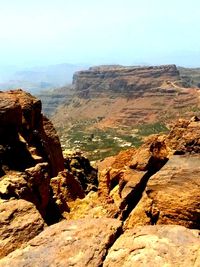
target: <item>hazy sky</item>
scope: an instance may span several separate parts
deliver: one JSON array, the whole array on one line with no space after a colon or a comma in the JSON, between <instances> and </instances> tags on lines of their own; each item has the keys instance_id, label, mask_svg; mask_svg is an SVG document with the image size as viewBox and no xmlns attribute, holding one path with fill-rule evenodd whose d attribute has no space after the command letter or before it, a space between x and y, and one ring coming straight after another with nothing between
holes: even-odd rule
<instances>
[{"instance_id":1,"label":"hazy sky","mask_svg":"<svg viewBox=\"0 0 200 267\"><path fill-rule=\"evenodd\" d=\"M109 64L117 63L122 64L155 64L174 63L181 65L200 66L200 0L81 0L0 0L0 65L41 65L62 63Z\"/></svg>"}]
</instances>

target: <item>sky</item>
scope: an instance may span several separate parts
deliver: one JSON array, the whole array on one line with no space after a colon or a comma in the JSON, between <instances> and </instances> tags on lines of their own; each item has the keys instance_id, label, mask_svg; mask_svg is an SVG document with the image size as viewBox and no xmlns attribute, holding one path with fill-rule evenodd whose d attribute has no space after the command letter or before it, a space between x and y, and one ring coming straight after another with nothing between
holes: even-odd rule
<instances>
[{"instance_id":1,"label":"sky","mask_svg":"<svg viewBox=\"0 0 200 267\"><path fill-rule=\"evenodd\" d=\"M102 64L116 64L131 65L146 64L150 65L174 63L178 65L200 67L200 17L199 13L200 9L200 0L154 0L0 0L0 66L7 66L11 65L20 66L34 66L58 64L63 63L95 65Z\"/></svg>"}]
</instances>

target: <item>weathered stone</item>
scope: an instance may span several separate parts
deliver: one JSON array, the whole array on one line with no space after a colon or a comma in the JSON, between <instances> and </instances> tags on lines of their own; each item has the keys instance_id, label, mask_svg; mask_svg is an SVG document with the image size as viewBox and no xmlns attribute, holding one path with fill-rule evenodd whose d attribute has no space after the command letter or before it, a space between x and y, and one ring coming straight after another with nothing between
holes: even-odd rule
<instances>
[{"instance_id":1,"label":"weathered stone","mask_svg":"<svg viewBox=\"0 0 200 267\"><path fill-rule=\"evenodd\" d=\"M136 227L127 231L119 237L109 251L103 264L103 267L132 267L130 266L141 267L145 266L154 267L166 266L187 267L189 266L196 267L200 265L200 244L199 231L187 229L181 226L154 226Z\"/></svg>"},{"instance_id":2,"label":"weathered stone","mask_svg":"<svg viewBox=\"0 0 200 267\"><path fill-rule=\"evenodd\" d=\"M33 200L32 201L31 197L31 195L29 200L33 202L44 217L46 216L46 209L50 199L50 182L49 169L49 165L46 163L40 163L32 167L25 170L25 178L29 188L30 188L31 192L33 196Z\"/></svg>"},{"instance_id":3,"label":"weathered stone","mask_svg":"<svg viewBox=\"0 0 200 267\"><path fill-rule=\"evenodd\" d=\"M50 182L50 178L56 176L59 172L64 170L64 161L58 136L51 122L41 114L41 101L28 93L21 90L12 90L14 91L0 92L0 179L0 196L2 199L19 198L27 200L35 204L37 208L45 220L49 217L53 216L53 210L56 206L51 201Z\"/></svg>"},{"instance_id":4,"label":"weathered stone","mask_svg":"<svg viewBox=\"0 0 200 267\"><path fill-rule=\"evenodd\" d=\"M53 266L62 267L66 266L89 267L102 266L103 262L108 250L112 245L120 233L121 229L121 222L114 219L103 219L80 220L74 221L63 221L47 228L42 233L32 240L22 249L17 250L0 261L0 265L5 267L10 266L20 267L25 266Z\"/></svg>"},{"instance_id":5,"label":"weathered stone","mask_svg":"<svg viewBox=\"0 0 200 267\"><path fill-rule=\"evenodd\" d=\"M59 172L64 170L64 161L60 144L59 138L54 128L52 123L47 118L43 116L43 129L41 132L41 140L45 155L46 155L46 159L49 163L50 167L50 176L52 177L56 176Z\"/></svg>"},{"instance_id":6,"label":"weathered stone","mask_svg":"<svg viewBox=\"0 0 200 267\"><path fill-rule=\"evenodd\" d=\"M200 153L200 122L198 118L194 117L190 120L180 120L174 124L169 134L166 139L166 141L171 148L175 151L175 154L184 154L186 153L191 154Z\"/></svg>"},{"instance_id":7,"label":"weathered stone","mask_svg":"<svg viewBox=\"0 0 200 267\"><path fill-rule=\"evenodd\" d=\"M98 183L97 174L97 170L91 166L90 161L80 153L69 151L72 153L66 153L66 149L63 153L64 155L64 163L65 167L68 171L72 173L76 180L79 181L82 187L86 194L90 192L91 190L96 191L97 191Z\"/></svg>"},{"instance_id":8,"label":"weathered stone","mask_svg":"<svg viewBox=\"0 0 200 267\"><path fill-rule=\"evenodd\" d=\"M75 179L73 175L66 171L64 171L59 173L57 177L51 179L50 184L52 189L53 197L54 200L61 213L70 211L70 203L75 201L78 198L82 199L85 195L83 188L82 188L80 182Z\"/></svg>"},{"instance_id":9,"label":"weathered stone","mask_svg":"<svg viewBox=\"0 0 200 267\"><path fill-rule=\"evenodd\" d=\"M33 204L24 200L0 200L0 258L4 257L9 253L18 248L23 244L27 242L34 237L40 233L44 229L45 224L41 216Z\"/></svg>"},{"instance_id":10,"label":"weathered stone","mask_svg":"<svg viewBox=\"0 0 200 267\"><path fill-rule=\"evenodd\" d=\"M10 95L4 92L0 92L0 118L1 126L3 126L0 131L1 136L2 134L2 128L10 124L11 125L19 127L22 123L22 112L21 107L18 100Z\"/></svg>"},{"instance_id":11,"label":"weathered stone","mask_svg":"<svg viewBox=\"0 0 200 267\"><path fill-rule=\"evenodd\" d=\"M200 188L200 159L199 155L173 155L162 169L150 178L142 198L136 207L132 212L126 223L127 227L130 228L137 224L178 224L187 227L200 229L200 194L199 196Z\"/></svg>"}]
</instances>

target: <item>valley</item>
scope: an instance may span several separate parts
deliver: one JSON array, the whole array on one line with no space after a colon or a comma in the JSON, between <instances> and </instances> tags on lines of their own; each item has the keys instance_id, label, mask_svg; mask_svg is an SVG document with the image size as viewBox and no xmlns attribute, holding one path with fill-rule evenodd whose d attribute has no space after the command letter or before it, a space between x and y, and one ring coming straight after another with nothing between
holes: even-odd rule
<instances>
[{"instance_id":1,"label":"valley","mask_svg":"<svg viewBox=\"0 0 200 267\"><path fill-rule=\"evenodd\" d=\"M197 87L192 86L192 84L185 85L185 81L175 65L154 66L146 67L131 67L115 66L103 66L93 67L86 71L79 71L74 74L72 86L65 87L55 90L41 93L38 97L42 99L44 111L52 120L60 137L63 150L81 150L89 159L94 160L102 159L106 156L114 155L122 149L126 149L133 145L137 147L144 142L147 135L163 132L167 132L172 121L176 118L189 118L200 115L200 104L199 100L200 94Z\"/></svg>"}]
</instances>

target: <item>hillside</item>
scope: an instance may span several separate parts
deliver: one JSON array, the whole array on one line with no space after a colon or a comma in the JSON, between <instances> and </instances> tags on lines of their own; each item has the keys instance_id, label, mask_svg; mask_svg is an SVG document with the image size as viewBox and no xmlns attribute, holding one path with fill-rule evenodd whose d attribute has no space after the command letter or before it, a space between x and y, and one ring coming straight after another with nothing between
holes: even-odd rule
<instances>
[{"instance_id":1,"label":"hillside","mask_svg":"<svg viewBox=\"0 0 200 267\"><path fill-rule=\"evenodd\" d=\"M144 136L162 131L167 131L168 125L174 118L182 117L188 118L194 115L198 115L200 110L199 101L199 92L196 88L184 87L184 83L175 65L156 66L144 67L126 67L118 66L105 66L93 67L86 71L82 71L75 73L73 78L74 96L71 101L60 106L52 118L60 136L63 148L75 147L87 152L89 157L93 154L91 158L95 159L110 155L118 151L122 148L126 148L132 145L138 146L142 141Z\"/></svg>"}]
</instances>

